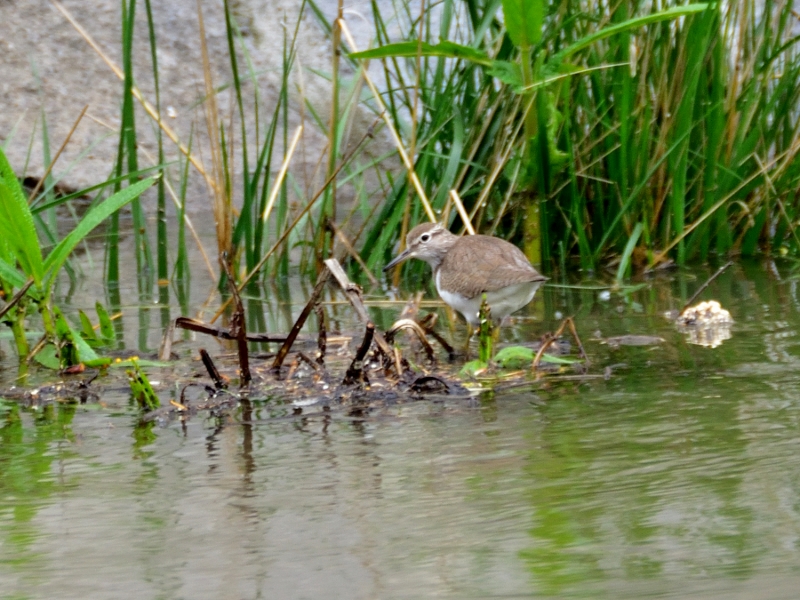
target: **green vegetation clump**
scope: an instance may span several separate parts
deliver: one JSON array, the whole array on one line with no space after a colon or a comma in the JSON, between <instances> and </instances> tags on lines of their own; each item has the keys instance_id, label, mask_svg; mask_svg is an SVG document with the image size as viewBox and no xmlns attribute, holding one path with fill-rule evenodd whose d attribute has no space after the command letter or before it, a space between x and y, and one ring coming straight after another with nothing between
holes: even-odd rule
<instances>
[{"instance_id":1,"label":"green vegetation clump","mask_svg":"<svg viewBox=\"0 0 800 600\"><path fill-rule=\"evenodd\" d=\"M53 293L57 278L74 248L103 221L136 198L154 183L152 178L131 185L98 202L89 209L74 229L47 252L36 229L36 212L32 210L24 193L4 154L0 148L0 285L7 303L0 313L0 317L12 329L17 352L21 361L28 359L30 350L26 334L26 319L32 312L40 315L45 334L34 352L53 356L62 368L98 358L76 330L69 326L53 301Z\"/></svg>"}]
</instances>

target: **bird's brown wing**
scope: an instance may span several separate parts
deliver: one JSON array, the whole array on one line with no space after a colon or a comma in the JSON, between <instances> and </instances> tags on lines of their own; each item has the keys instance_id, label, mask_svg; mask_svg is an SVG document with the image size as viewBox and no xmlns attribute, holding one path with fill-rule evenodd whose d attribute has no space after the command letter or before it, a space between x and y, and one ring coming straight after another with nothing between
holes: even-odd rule
<instances>
[{"instance_id":1,"label":"bird's brown wing","mask_svg":"<svg viewBox=\"0 0 800 600\"><path fill-rule=\"evenodd\" d=\"M440 269L440 286L446 289L456 289L469 299L486 292L491 292L510 285L526 282L543 281L547 279L536 271L519 248L504 240L483 235L463 236L445 256Z\"/></svg>"}]
</instances>

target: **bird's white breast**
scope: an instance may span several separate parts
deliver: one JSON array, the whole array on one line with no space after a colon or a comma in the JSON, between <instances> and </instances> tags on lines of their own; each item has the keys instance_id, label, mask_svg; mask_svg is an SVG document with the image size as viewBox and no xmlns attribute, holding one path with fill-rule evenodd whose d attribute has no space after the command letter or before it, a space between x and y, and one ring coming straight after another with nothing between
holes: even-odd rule
<instances>
[{"instance_id":1,"label":"bird's white breast","mask_svg":"<svg viewBox=\"0 0 800 600\"><path fill-rule=\"evenodd\" d=\"M492 317L496 323L518 310L530 302L542 282L537 281L518 283L486 294ZM479 325L479 313L482 300L482 294L472 298L468 298L461 294L442 289L440 283L440 272L437 270L435 277L437 291L444 302L462 314L473 327Z\"/></svg>"}]
</instances>

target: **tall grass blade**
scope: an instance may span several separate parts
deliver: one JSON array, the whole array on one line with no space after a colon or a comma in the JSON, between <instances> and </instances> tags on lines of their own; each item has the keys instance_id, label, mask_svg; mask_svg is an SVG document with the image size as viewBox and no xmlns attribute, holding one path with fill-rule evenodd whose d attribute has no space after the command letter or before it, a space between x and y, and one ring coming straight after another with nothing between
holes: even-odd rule
<instances>
[{"instance_id":1,"label":"tall grass blade","mask_svg":"<svg viewBox=\"0 0 800 600\"><path fill-rule=\"evenodd\" d=\"M157 277L159 281L159 300L162 305L168 304L169 297L167 283L169 277L168 244L168 235L166 211L166 180L162 169L157 182L157 236L156 249ZM165 159L163 137L163 131L161 125L162 114L161 109L160 84L155 24L152 11L151 0L145 0L154 87L155 97L155 106L158 117L156 132L158 149L158 161L160 165L164 165Z\"/></svg>"}]
</instances>

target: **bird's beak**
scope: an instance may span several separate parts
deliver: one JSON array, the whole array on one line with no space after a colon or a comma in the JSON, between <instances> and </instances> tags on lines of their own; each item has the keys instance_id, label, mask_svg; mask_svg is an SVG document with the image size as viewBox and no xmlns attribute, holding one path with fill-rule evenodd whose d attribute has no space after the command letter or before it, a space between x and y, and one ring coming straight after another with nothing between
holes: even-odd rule
<instances>
[{"instance_id":1,"label":"bird's beak","mask_svg":"<svg viewBox=\"0 0 800 600\"><path fill-rule=\"evenodd\" d=\"M410 258L410 253L409 249L406 249L386 265L383 269L384 273L404 261L408 258Z\"/></svg>"}]
</instances>

